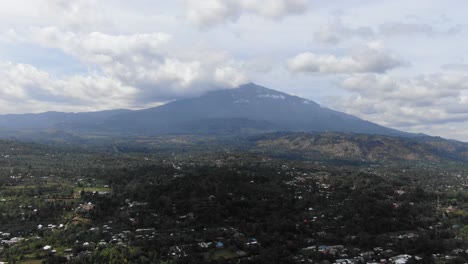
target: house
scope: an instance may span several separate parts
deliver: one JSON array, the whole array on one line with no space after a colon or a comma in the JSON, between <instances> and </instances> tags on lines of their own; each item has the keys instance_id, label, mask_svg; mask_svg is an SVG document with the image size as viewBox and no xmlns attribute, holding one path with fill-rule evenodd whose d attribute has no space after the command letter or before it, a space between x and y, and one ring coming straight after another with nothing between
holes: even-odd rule
<instances>
[{"instance_id":1,"label":"house","mask_svg":"<svg viewBox=\"0 0 468 264\"><path fill-rule=\"evenodd\" d=\"M354 262L348 259L337 259L336 261L335 259L335 264L350 264L354 263Z\"/></svg>"},{"instance_id":2,"label":"house","mask_svg":"<svg viewBox=\"0 0 468 264\"><path fill-rule=\"evenodd\" d=\"M76 213L85 214L93 210L95 206L90 202L89 203L81 204L79 206L76 211Z\"/></svg>"},{"instance_id":3,"label":"house","mask_svg":"<svg viewBox=\"0 0 468 264\"><path fill-rule=\"evenodd\" d=\"M400 264L406 264L410 258L413 256L404 254L402 255L395 256L389 259L393 262L391 263Z\"/></svg>"},{"instance_id":4,"label":"house","mask_svg":"<svg viewBox=\"0 0 468 264\"><path fill-rule=\"evenodd\" d=\"M201 242L197 244L199 245L198 246L202 249L208 249L212 244L212 242Z\"/></svg>"},{"instance_id":5,"label":"house","mask_svg":"<svg viewBox=\"0 0 468 264\"><path fill-rule=\"evenodd\" d=\"M254 238L250 238L248 242L246 242L246 246L257 246L259 245L258 241Z\"/></svg>"},{"instance_id":6,"label":"house","mask_svg":"<svg viewBox=\"0 0 468 264\"><path fill-rule=\"evenodd\" d=\"M1 242L2 244L13 245L22 241L26 239L19 237L13 237L15 238L11 238L10 240L1 240Z\"/></svg>"}]
</instances>

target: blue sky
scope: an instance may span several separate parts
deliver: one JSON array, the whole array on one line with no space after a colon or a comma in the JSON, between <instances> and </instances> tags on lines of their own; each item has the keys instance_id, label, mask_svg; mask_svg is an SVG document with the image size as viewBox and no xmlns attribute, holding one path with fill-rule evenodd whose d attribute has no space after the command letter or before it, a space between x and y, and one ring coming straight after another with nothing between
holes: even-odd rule
<instances>
[{"instance_id":1,"label":"blue sky","mask_svg":"<svg viewBox=\"0 0 468 264\"><path fill-rule=\"evenodd\" d=\"M0 6L0 114L52 111L89 111L122 108L138 109L158 105L181 98L198 95L210 90L233 88L248 81L313 100L321 104L389 127L468 141L468 82L468 65L466 51L468 44L467 18L468 2L448 0L377 1L259 0L181 0L169 1L137 0L133 1L115 0L2 0Z\"/></svg>"}]
</instances>

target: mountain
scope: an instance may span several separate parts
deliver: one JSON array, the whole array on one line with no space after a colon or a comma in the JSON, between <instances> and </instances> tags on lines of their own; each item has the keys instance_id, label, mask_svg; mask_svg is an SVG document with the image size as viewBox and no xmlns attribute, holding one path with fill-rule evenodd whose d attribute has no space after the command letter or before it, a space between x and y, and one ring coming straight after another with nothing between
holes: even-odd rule
<instances>
[{"instance_id":1,"label":"mountain","mask_svg":"<svg viewBox=\"0 0 468 264\"><path fill-rule=\"evenodd\" d=\"M238 88L211 92L196 98L180 100L158 107L124 113L115 115L102 122L99 126L95 126L94 130L124 133L150 135L173 134L227 134L284 131L324 132L329 131L402 136L410 136L410 134L381 126L344 113L325 108L314 102L300 97L290 95L250 83Z\"/></svg>"},{"instance_id":2,"label":"mountain","mask_svg":"<svg viewBox=\"0 0 468 264\"><path fill-rule=\"evenodd\" d=\"M8 115L0 116L0 137L56 144L67 144L85 146L107 145L118 146L124 149L143 148L148 150L166 148L179 144L183 147L209 147L230 146L281 154L289 153L326 158L375 161L384 160L419 160L434 161L447 160L464 161L468 160L468 144L419 134L412 134L381 126L359 118L321 106L315 102L250 83L234 89L212 91L198 97L179 100L157 107L140 110L117 110L81 113L71 113L49 112L38 114Z\"/></svg>"},{"instance_id":3,"label":"mountain","mask_svg":"<svg viewBox=\"0 0 468 264\"><path fill-rule=\"evenodd\" d=\"M270 89L251 83L236 88L209 92L199 97L175 101L162 106L136 111L122 110L82 113L69 113L49 112L40 114L10 115L0 116L0 130L7 131L21 129L49 129L78 134L97 134L126 135L143 135L147 136L177 134L225 134L248 134L281 131L308 132L347 132L411 137L415 135L384 127L364 120L351 115L329 109L309 100Z\"/></svg>"}]
</instances>

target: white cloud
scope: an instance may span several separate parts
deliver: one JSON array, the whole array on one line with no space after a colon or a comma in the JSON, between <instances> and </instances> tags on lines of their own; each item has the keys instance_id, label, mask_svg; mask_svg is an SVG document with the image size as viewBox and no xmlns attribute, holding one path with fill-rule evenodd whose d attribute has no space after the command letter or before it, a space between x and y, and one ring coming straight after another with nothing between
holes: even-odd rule
<instances>
[{"instance_id":1,"label":"white cloud","mask_svg":"<svg viewBox=\"0 0 468 264\"><path fill-rule=\"evenodd\" d=\"M463 94L468 91L468 74L448 72L442 72L434 74L417 76L412 78L397 79L384 74L359 74L347 77L343 81L340 86L353 94L345 98L334 98L327 103L344 111L384 125L408 131L430 133L435 132L430 130L417 130L424 126L428 127L435 125L465 123L468 118L467 96Z\"/></svg>"},{"instance_id":2,"label":"white cloud","mask_svg":"<svg viewBox=\"0 0 468 264\"><path fill-rule=\"evenodd\" d=\"M397 81L388 75L366 74L350 76L343 81L342 86L351 91L358 92L359 94L368 98L372 97L376 97L380 98L384 101L395 100L405 104L414 106L432 104L435 98L441 99L447 97L458 97L461 90L468 89L466 82L468 80L468 76L455 74L441 73L425 76L421 76Z\"/></svg>"},{"instance_id":3,"label":"white cloud","mask_svg":"<svg viewBox=\"0 0 468 264\"><path fill-rule=\"evenodd\" d=\"M375 36L374 30L370 27L365 27L361 26L353 27L345 25L340 17L336 17L325 26L321 27L318 31L316 31L314 35L317 40L329 44L336 44L344 40L348 40L354 38L358 38L369 39Z\"/></svg>"},{"instance_id":4,"label":"white cloud","mask_svg":"<svg viewBox=\"0 0 468 264\"><path fill-rule=\"evenodd\" d=\"M272 19L280 19L285 17L289 15L302 14L307 10L308 6L308 2L305 0L265 0L261 1L249 0L241 0L241 5L246 11L250 11L261 16L266 17Z\"/></svg>"},{"instance_id":5,"label":"white cloud","mask_svg":"<svg viewBox=\"0 0 468 264\"><path fill-rule=\"evenodd\" d=\"M104 11L98 4L97 0L42 0L44 3L43 8L44 13L49 15L56 20L56 25L62 28L74 31L85 31L89 32L108 27L112 24Z\"/></svg>"},{"instance_id":6,"label":"white cloud","mask_svg":"<svg viewBox=\"0 0 468 264\"><path fill-rule=\"evenodd\" d=\"M159 55L162 53L160 49L171 40L171 36L164 33L121 35L111 35L98 32L84 33L74 33L70 31L63 31L54 27L43 28L35 29L32 35L33 41L44 46L54 48L58 48L87 62L94 63L106 63L114 60L118 60L125 56L133 55L130 59L136 60L141 59L140 56L148 55L151 56Z\"/></svg>"},{"instance_id":7,"label":"white cloud","mask_svg":"<svg viewBox=\"0 0 468 264\"><path fill-rule=\"evenodd\" d=\"M326 25L319 28L314 35L316 40L328 44L337 44L345 41L349 41L355 39L362 39L367 40L375 38L394 37L402 36L406 37L415 36L424 36L429 37L453 35L460 33L463 30L464 26L460 25L451 25L447 27L439 26L434 26L429 23L417 22L385 22L380 24L375 30L370 26L357 26L347 20L343 22L343 14L339 14L334 16Z\"/></svg>"},{"instance_id":8,"label":"white cloud","mask_svg":"<svg viewBox=\"0 0 468 264\"><path fill-rule=\"evenodd\" d=\"M240 15L240 6L234 1L229 1L209 0L203 1L191 0L187 0L187 17L189 21L197 26L202 27L206 27L226 22L227 21L234 21L238 19Z\"/></svg>"},{"instance_id":9,"label":"white cloud","mask_svg":"<svg viewBox=\"0 0 468 264\"><path fill-rule=\"evenodd\" d=\"M401 59L383 49L373 41L367 46L353 51L351 55L339 57L334 55L324 55L307 52L299 54L287 61L287 66L290 71L294 73L317 74L346 74L353 73L376 72L385 72L397 67L404 66L405 62Z\"/></svg>"},{"instance_id":10,"label":"white cloud","mask_svg":"<svg viewBox=\"0 0 468 264\"><path fill-rule=\"evenodd\" d=\"M0 33L0 43L11 43L18 42L22 40L21 36L13 29L11 29L11 28Z\"/></svg>"},{"instance_id":11,"label":"white cloud","mask_svg":"<svg viewBox=\"0 0 468 264\"><path fill-rule=\"evenodd\" d=\"M137 87L140 92L137 101L144 103L157 100L169 100L201 93L208 90L237 86L248 81L241 64L232 60L229 55L223 52L218 52L205 48L175 46L170 35L162 33L120 35L111 35L98 32L84 33L75 33L54 28L40 28L33 32L33 41L45 47L59 49L79 59L84 63L98 68L106 76L133 87Z\"/></svg>"},{"instance_id":12,"label":"white cloud","mask_svg":"<svg viewBox=\"0 0 468 264\"><path fill-rule=\"evenodd\" d=\"M247 82L248 82L248 80L246 76L237 69L231 66L223 66L225 67L220 67L215 70L215 81L218 83L223 84L227 84L231 87L236 87Z\"/></svg>"},{"instance_id":13,"label":"white cloud","mask_svg":"<svg viewBox=\"0 0 468 264\"><path fill-rule=\"evenodd\" d=\"M120 82L110 78L94 75L85 76L75 75L61 79L55 78L47 73L27 64L9 63L0 63L0 94L3 100L7 101L9 105L16 105L15 110L24 112L31 111L44 111L53 108L56 110L69 110L90 109L95 110L110 109L128 106L138 91L133 87L124 85ZM19 105L21 109L17 109Z\"/></svg>"},{"instance_id":14,"label":"white cloud","mask_svg":"<svg viewBox=\"0 0 468 264\"><path fill-rule=\"evenodd\" d=\"M187 19L193 24L201 28L205 28L228 22L233 22L239 19L243 13L248 13L269 19L281 19L287 16L300 14L305 12L309 5L307 0L222 0L207 0L203 1L193 0L186 0L186 5Z\"/></svg>"}]
</instances>

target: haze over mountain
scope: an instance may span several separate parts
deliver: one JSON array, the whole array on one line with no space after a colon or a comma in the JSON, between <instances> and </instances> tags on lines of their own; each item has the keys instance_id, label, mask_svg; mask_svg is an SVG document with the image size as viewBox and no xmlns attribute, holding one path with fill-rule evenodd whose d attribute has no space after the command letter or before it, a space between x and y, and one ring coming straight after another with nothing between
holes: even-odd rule
<instances>
[{"instance_id":1,"label":"haze over mountain","mask_svg":"<svg viewBox=\"0 0 468 264\"><path fill-rule=\"evenodd\" d=\"M400 136L409 136L410 134L378 125L341 112L336 111L323 107L312 101L249 83L235 89L231 89L209 92L199 97L175 101L162 106L134 111L126 110L80 113L68 113L50 112L39 114L9 115L0 116L0 125L7 129L54 129L78 133L108 133L124 135L153 135L176 134L228 134L251 133L280 131L325 132L329 131Z\"/></svg>"}]
</instances>

